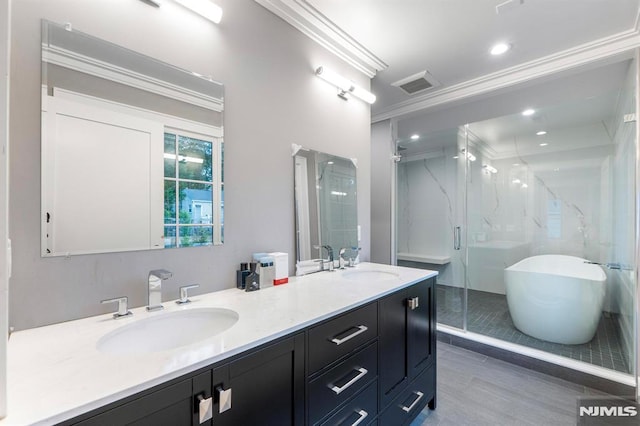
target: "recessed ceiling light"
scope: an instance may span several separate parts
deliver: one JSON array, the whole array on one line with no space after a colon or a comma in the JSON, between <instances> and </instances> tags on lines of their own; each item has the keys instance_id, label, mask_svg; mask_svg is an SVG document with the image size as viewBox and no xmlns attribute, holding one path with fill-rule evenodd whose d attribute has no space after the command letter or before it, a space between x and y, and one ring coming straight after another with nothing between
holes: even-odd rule
<instances>
[{"instance_id":1,"label":"recessed ceiling light","mask_svg":"<svg viewBox=\"0 0 640 426\"><path fill-rule=\"evenodd\" d=\"M543 147L548 145L548 143L540 143L539 146Z\"/></svg>"},{"instance_id":2,"label":"recessed ceiling light","mask_svg":"<svg viewBox=\"0 0 640 426\"><path fill-rule=\"evenodd\" d=\"M522 113L523 116L530 116L534 114L535 114L535 110L530 108L529 109L525 109Z\"/></svg>"},{"instance_id":3,"label":"recessed ceiling light","mask_svg":"<svg viewBox=\"0 0 640 426\"><path fill-rule=\"evenodd\" d=\"M513 166L518 166L521 164L519 163L513 163Z\"/></svg>"},{"instance_id":4,"label":"recessed ceiling light","mask_svg":"<svg viewBox=\"0 0 640 426\"><path fill-rule=\"evenodd\" d=\"M419 139L420 136L418 134L414 134L410 136L411 140L415 140Z\"/></svg>"},{"instance_id":5,"label":"recessed ceiling light","mask_svg":"<svg viewBox=\"0 0 640 426\"><path fill-rule=\"evenodd\" d=\"M528 188L528 184L527 183L523 183L521 186L521 188Z\"/></svg>"},{"instance_id":6,"label":"recessed ceiling light","mask_svg":"<svg viewBox=\"0 0 640 426\"><path fill-rule=\"evenodd\" d=\"M509 44L505 43L497 43L491 48L490 53L495 56L504 54L505 53L509 50L511 46Z\"/></svg>"},{"instance_id":7,"label":"recessed ceiling light","mask_svg":"<svg viewBox=\"0 0 640 426\"><path fill-rule=\"evenodd\" d=\"M545 135L548 133L545 131L539 131L535 134L539 136Z\"/></svg>"},{"instance_id":8,"label":"recessed ceiling light","mask_svg":"<svg viewBox=\"0 0 640 426\"><path fill-rule=\"evenodd\" d=\"M457 159L460 157L458 156L453 156L453 159Z\"/></svg>"}]
</instances>

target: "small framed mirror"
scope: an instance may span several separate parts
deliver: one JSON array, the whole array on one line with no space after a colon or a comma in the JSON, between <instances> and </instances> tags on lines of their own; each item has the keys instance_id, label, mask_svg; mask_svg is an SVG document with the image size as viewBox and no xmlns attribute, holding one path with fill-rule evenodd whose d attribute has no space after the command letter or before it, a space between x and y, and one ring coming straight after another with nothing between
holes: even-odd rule
<instances>
[{"instance_id":1,"label":"small framed mirror","mask_svg":"<svg viewBox=\"0 0 640 426\"><path fill-rule=\"evenodd\" d=\"M357 161L313 150L300 149L294 154L295 186L296 248L296 274L301 275L321 270L329 259L333 258L338 266L340 255L345 262L356 259L358 252L357 196Z\"/></svg>"}]
</instances>

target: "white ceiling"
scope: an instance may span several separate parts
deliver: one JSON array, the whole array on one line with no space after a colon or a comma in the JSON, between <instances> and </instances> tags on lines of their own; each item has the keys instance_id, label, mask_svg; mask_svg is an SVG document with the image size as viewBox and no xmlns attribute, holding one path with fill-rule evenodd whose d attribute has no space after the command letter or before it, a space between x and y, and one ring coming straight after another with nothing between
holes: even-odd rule
<instances>
[{"instance_id":1,"label":"white ceiling","mask_svg":"<svg viewBox=\"0 0 640 426\"><path fill-rule=\"evenodd\" d=\"M496 6L506 0L307 0L302 2L310 5L376 57L388 65L372 79L372 91L379 97L372 109L372 114L413 98L390 83L427 69L442 85L438 91L572 48L636 29L636 19L640 2L636 0L523 0L513 0L514 7L497 14ZM510 43L513 48L500 58L489 55L490 46L499 41Z\"/></svg>"},{"instance_id":2,"label":"white ceiling","mask_svg":"<svg viewBox=\"0 0 640 426\"><path fill-rule=\"evenodd\" d=\"M609 154L612 146L610 126L621 94L630 89L625 86L633 56L632 49L640 46L639 0L468 0L256 0L352 65L355 73L360 71L372 77L371 89L378 97L372 108L372 122L392 118L403 157L437 155L458 143L459 127L470 122L470 128L493 159L525 155L531 160L551 164L553 159L573 162L578 155L596 163ZM390 84L426 70L442 85L410 96ZM507 42L513 48L502 56L491 56L488 50L497 42ZM541 138L534 135L537 130L547 130L547 146L540 147ZM519 113L530 106L538 111L534 117L524 118ZM414 133L421 137L416 142L408 139ZM510 4L496 12L496 6L506 3Z\"/></svg>"}]
</instances>

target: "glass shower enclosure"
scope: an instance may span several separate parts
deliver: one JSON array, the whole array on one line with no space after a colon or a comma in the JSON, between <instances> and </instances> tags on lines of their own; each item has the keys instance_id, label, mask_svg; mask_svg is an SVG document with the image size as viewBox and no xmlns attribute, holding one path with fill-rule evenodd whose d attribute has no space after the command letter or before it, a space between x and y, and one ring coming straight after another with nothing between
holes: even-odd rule
<instances>
[{"instance_id":1,"label":"glass shower enclosure","mask_svg":"<svg viewBox=\"0 0 640 426\"><path fill-rule=\"evenodd\" d=\"M438 270L438 321L441 327L528 348L534 356L540 351L591 365L597 369L636 377L636 162L636 61L629 60L606 66L620 80L614 86L562 98L550 96L504 114L443 129L421 131L415 138L398 139L396 147L400 160L397 165L396 212L397 264Z\"/></svg>"}]
</instances>

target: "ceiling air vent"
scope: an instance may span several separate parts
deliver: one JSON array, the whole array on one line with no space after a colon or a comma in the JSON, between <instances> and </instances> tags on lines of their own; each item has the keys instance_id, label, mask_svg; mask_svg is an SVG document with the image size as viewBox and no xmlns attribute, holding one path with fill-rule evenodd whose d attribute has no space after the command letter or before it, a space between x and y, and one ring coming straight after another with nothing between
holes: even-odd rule
<instances>
[{"instance_id":1,"label":"ceiling air vent","mask_svg":"<svg viewBox=\"0 0 640 426\"><path fill-rule=\"evenodd\" d=\"M426 70L393 83L390 85L401 88L406 93L410 95L440 86L440 83L429 73Z\"/></svg>"}]
</instances>

